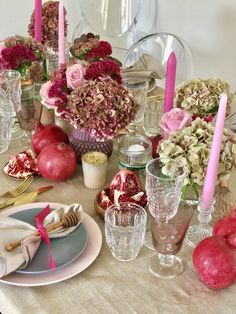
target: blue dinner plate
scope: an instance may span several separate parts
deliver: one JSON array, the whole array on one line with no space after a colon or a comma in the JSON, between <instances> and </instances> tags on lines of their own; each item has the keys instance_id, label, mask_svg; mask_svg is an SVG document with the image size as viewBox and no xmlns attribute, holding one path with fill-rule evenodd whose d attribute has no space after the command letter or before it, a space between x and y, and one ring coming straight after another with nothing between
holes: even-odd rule
<instances>
[{"instance_id":1,"label":"blue dinner plate","mask_svg":"<svg viewBox=\"0 0 236 314\"><path fill-rule=\"evenodd\" d=\"M57 238L50 239L52 254L57 269L66 265L72 262L80 256L86 247L88 237L86 229L82 223L75 230L65 237ZM42 240L39 247L32 261L25 269L17 270L17 272L22 273L29 274L42 273L50 271L49 261L48 247ZM11 217L28 223L34 225L34 218L43 208L29 208L29 209L12 214Z\"/></svg>"}]
</instances>

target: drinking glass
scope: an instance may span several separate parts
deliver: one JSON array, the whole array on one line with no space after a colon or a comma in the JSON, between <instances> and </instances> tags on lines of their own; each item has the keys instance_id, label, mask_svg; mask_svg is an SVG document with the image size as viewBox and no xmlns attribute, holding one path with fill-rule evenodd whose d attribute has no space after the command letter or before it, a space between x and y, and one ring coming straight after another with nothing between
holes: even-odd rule
<instances>
[{"instance_id":1,"label":"drinking glass","mask_svg":"<svg viewBox=\"0 0 236 314\"><path fill-rule=\"evenodd\" d=\"M140 206L133 203L125 202L112 205L105 211L105 231L106 241L108 245L111 250L113 257L120 261L128 261L132 260L136 258L143 244L145 235L147 215L145 209Z\"/></svg>"},{"instance_id":2,"label":"drinking glass","mask_svg":"<svg viewBox=\"0 0 236 314\"><path fill-rule=\"evenodd\" d=\"M46 62L47 74L51 76L51 75L58 67L58 41L56 40L50 40L52 41L48 41L45 43L46 53ZM65 43L65 62L68 63L69 61L69 51L70 45L69 43Z\"/></svg>"},{"instance_id":3,"label":"drinking glass","mask_svg":"<svg viewBox=\"0 0 236 314\"><path fill-rule=\"evenodd\" d=\"M177 212L173 217L165 222L159 220L151 216L151 226L152 238L154 247L158 254L153 255L149 265L149 269L151 273L158 277L165 278L171 278L176 276L180 274L183 270L183 264L180 258L174 255L179 252L182 246L184 238L188 228L190 222L193 215L193 210L192 206L188 202L180 201Z\"/></svg>"},{"instance_id":4,"label":"drinking glass","mask_svg":"<svg viewBox=\"0 0 236 314\"><path fill-rule=\"evenodd\" d=\"M181 193L185 177L185 172L183 168L178 168L171 176L167 176L162 173L162 169L163 165L159 157L148 162L146 166L146 188L148 200L149 211L152 217L160 221L167 221L172 218L176 214L181 197Z\"/></svg>"},{"instance_id":5,"label":"drinking glass","mask_svg":"<svg viewBox=\"0 0 236 314\"><path fill-rule=\"evenodd\" d=\"M151 137L155 136L160 133L159 132L160 129L159 124L161 117L163 113L163 101L160 100L155 97L150 97L148 100L147 106L146 110L144 114L144 121L143 128L146 136Z\"/></svg>"},{"instance_id":6,"label":"drinking glass","mask_svg":"<svg viewBox=\"0 0 236 314\"><path fill-rule=\"evenodd\" d=\"M11 128L11 137L13 140L18 139L24 136L24 132L23 131L20 127L17 120L16 113L14 109L15 104L16 104L20 101L21 89L21 76L19 72L17 71L11 70L7 70L3 72L2 86L5 91L7 95L9 104L11 104L11 109L12 113L11 114L13 118L13 122Z\"/></svg>"},{"instance_id":7,"label":"drinking glass","mask_svg":"<svg viewBox=\"0 0 236 314\"><path fill-rule=\"evenodd\" d=\"M12 114L12 104L7 95L5 91L5 90L0 87L0 153L6 152L8 148L11 140L11 130L14 120Z\"/></svg>"},{"instance_id":8,"label":"drinking glass","mask_svg":"<svg viewBox=\"0 0 236 314\"><path fill-rule=\"evenodd\" d=\"M145 238L145 246L150 249L154 250L151 238L150 223L150 216L162 222L166 222L170 219L176 214L181 195L181 192L184 181L185 176L184 169L178 168L171 178L166 176L162 173L162 164L159 158L157 158L149 161L146 166L146 189L148 201L148 219L147 230Z\"/></svg>"},{"instance_id":9,"label":"drinking glass","mask_svg":"<svg viewBox=\"0 0 236 314\"><path fill-rule=\"evenodd\" d=\"M30 143L31 133L34 128L35 121L40 119L40 116L41 112L40 108L35 106L35 97L34 99L35 91L35 84L31 81L30 84L25 85L21 87L22 94L21 95L21 99L19 103L15 104L15 109L21 128L25 131L24 133L24 137L20 140L19 144L25 148L29 148L28 147Z\"/></svg>"},{"instance_id":10,"label":"drinking glass","mask_svg":"<svg viewBox=\"0 0 236 314\"><path fill-rule=\"evenodd\" d=\"M139 107L138 111L135 116L134 120L129 124L128 129L129 135L135 135L136 131L136 124L143 121L144 113L147 107L147 99L148 87L148 83L149 82L145 81L134 83L129 83L128 81L124 81L124 86L132 92L134 97L134 100L138 103Z\"/></svg>"}]
</instances>

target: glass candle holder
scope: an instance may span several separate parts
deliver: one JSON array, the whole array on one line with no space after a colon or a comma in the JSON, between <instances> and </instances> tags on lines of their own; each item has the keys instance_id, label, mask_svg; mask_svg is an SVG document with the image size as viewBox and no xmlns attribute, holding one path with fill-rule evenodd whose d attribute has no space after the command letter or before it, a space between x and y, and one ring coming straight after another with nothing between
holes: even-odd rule
<instances>
[{"instance_id":1,"label":"glass candle holder","mask_svg":"<svg viewBox=\"0 0 236 314\"><path fill-rule=\"evenodd\" d=\"M144 119L143 128L146 136L151 137L158 135L160 132L159 121L160 123L161 116L163 113L163 100L161 100L153 97L149 99L148 98L148 102L147 107L144 113Z\"/></svg>"},{"instance_id":2,"label":"glass candle holder","mask_svg":"<svg viewBox=\"0 0 236 314\"><path fill-rule=\"evenodd\" d=\"M46 62L47 74L50 75L58 68L58 42L57 40L53 40L51 41L47 41L45 45L46 49ZM70 55L69 53L70 43L65 43L65 61L66 63L69 62Z\"/></svg>"},{"instance_id":3,"label":"glass candle holder","mask_svg":"<svg viewBox=\"0 0 236 314\"><path fill-rule=\"evenodd\" d=\"M84 178L84 182L85 186L91 189L98 189L104 186L106 182L107 164L108 164L107 155L101 152L97 152L93 151L95 152L89 152L85 153L82 157L82 166Z\"/></svg>"},{"instance_id":4,"label":"glass candle holder","mask_svg":"<svg viewBox=\"0 0 236 314\"><path fill-rule=\"evenodd\" d=\"M124 136L120 138L118 146L119 156L119 165L120 169L126 169L131 170L137 172L144 189L145 183L145 168L148 161L152 159L152 145L151 141L143 136L139 135L135 135L133 136Z\"/></svg>"},{"instance_id":5,"label":"glass candle holder","mask_svg":"<svg viewBox=\"0 0 236 314\"><path fill-rule=\"evenodd\" d=\"M205 238L210 237L212 234L212 228L209 224L212 219L212 215L214 210L214 201L211 202L213 203L206 203L201 200L200 200L197 208L198 212L198 224L194 225L190 227L186 236L186 242L189 246L194 247L202 240Z\"/></svg>"}]
</instances>

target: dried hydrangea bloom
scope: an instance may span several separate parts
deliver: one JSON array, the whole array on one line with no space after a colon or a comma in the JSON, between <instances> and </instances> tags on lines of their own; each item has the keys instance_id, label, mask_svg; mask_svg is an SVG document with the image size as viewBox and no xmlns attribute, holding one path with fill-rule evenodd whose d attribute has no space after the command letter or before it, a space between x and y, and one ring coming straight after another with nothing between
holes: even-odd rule
<instances>
[{"instance_id":1,"label":"dried hydrangea bloom","mask_svg":"<svg viewBox=\"0 0 236 314\"><path fill-rule=\"evenodd\" d=\"M47 40L48 41L54 40L58 40L58 13L59 1L48 1L43 4L42 9L42 43L45 44ZM28 34L32 37L34 37L34 10L31 16L30 21L30 22L28 26ZM64 7L65 23L65 37L67 36L68 24L66 18L66 11Z\"/></svg>"},{"instance_id":2,"label":"dried hydrangea bloom","mask_svg":"<svg viewBox=\"0 0 236 314\"><path fill-rule=\"evenodd\" d=\"M127 89L109 77L104 77L93 81L89 81L72 92L68 98L69 121L72 126L79 129L87 131L91 136L95 137L99 140L108 139L113 139L120 129L124 128L133 120L138 108L138 104L134 101L132 93Z\"/></svg>"},{"instance_id":3,"label":"dried hydrangea bloom","mask_svg":"<svg viewBox=\"0 0 236 314\"><path fill-rule=\"evenodd\" d=\"M165 174L175 173L176 169L182 166L186 170L187 176L184 185L190 185L195 184L199 186L203 185L205 173L207 168L210 154L210 150L214 133L214 129L213 125L199 118L198 118L192 122L190 126L179 131L172 135L161 143L159 147L159 156L164 165L163 172ZM218 180L228 179L231 169L236 166L236 135L227 129L224 129L222 141L222 145L218 171Z\"/></svg>"},{"instance_id":4,"label":"dried hydrangea bloom","mask_svg":"<svg viewBox=\"0 0 236 314\"><path fill-rule=\"evenodd\" d=\"M210 78L205 80L199 79L195 79L185 82L176 89L176 96L175 98L176 106L189 112L195 115L199 115L206 116L212 114L216 114L218 110L219 102L219 97L223 92L227 94L228 98L228 110L234 96L230 92L230 87L228 83L222 80Z\"/></svg>"}]
</instances>

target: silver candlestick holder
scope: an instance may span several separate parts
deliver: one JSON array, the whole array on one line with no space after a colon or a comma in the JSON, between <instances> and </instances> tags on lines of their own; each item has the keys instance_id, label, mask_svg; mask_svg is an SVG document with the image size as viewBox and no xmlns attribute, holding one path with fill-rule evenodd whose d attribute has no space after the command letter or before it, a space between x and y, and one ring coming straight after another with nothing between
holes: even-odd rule
<instances>
[{"instance_id":1,"label":"silver candlestick holder","mask_svg":"<svg viewBox=\"0 0 236 314\"><path fill-rule=\"evenodd\" d=\"M198 224L191 226L190 227L187 233L185 240L188 245L192 247L195 247L199 242L205 238L210 237L212 234L212 228L209 224L212 219L212 214L214 210L214 201L211 203L207 203L201 200L200 200L197 208L198 212Z\"/></svg>"}]
</instances>

